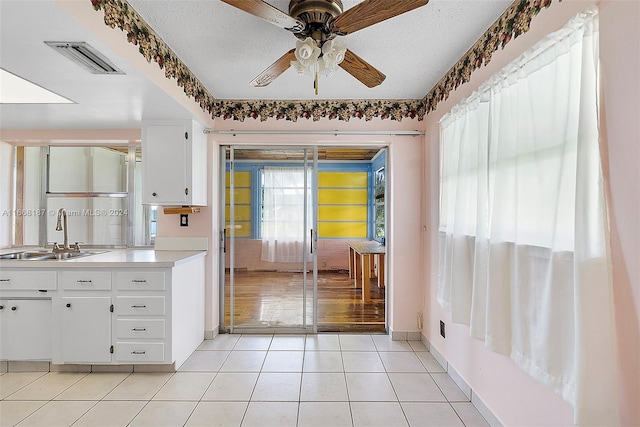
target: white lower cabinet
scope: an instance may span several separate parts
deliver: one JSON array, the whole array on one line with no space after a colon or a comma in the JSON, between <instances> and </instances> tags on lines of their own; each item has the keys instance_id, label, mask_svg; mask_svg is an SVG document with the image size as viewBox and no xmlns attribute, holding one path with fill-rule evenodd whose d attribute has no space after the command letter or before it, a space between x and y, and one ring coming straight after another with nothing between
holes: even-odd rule
<instances>
[{"instance_id":1,"label":"white lower cabinet","mask_svg":"<svg viewBox=\"0 0 640 427\"><path fill-rule=\"evenodd\" d=\"M116 327L117 331L116 335L117 339L130 339L134 340L145 339L151 339L162 340L166 337L165 330L165 319L122 319L118 318L116 322Z\"/></svg>"},{"instance_id":2,"label":"white lower cabinet","mask_svg":"<svg viewBox=\"0 0 640 427\"><path fill-rule=\"evenodd\" d=\"M64 363L105 363L111 361L111 298L107 296L103 297L69 297L55 298L54 302L61 311L61 335L62 359Z\"/></svg>"},{"instance_id":3,"label":"white lower cabinet","mask_svg":"<svg viewBox=\"0 0 640 427\"><path fill-rule=\"evenodd\" d=\"M156 267L136 268L129 263L120 263L112 267L102 264L93 268L61 268L47 270L7 269L0 272L0 360L49 360L55 364L174 364L177 369L198 346L204 338L204 255L171 267Z\"/></svg>"},{"instance_id":4,"label":"white lower cabinet","mask_svg":"<svg viewBox=\"0 0 640 427\"><path fill-rule=\"evenodd\" d=\"M0 360L50 360L52 352L52 330L51 325L52 303L50 298L32 299L0 299Z\"/></svg>"},{"instance_id":5,"label":"white lower cabinet","mask_svg":"<svg viewBox=\"0 0 640 427\"><path fill-rule=\"evenodd\" d=\"M168 323L165 319L165 296L153 295L137 295L132 296L126 295L116 297L117 330L116 335L116 360L125 363L162 363L171 356L165 354L165 342L168 335L166 328ZM150 287L160 288L151 281ZM164 287L164 276L156 278L162 281Z\"/></svg>"},{"instance_id":6,"label":"white lower cabinet","mask_svg":"<svg viewBox=\"0 0 640 427\"><path fill-rule=\"evenodd\" d=\"M162 363L164 360L165 347L163 342L118 342L116 345L116 357L119 362L128 363Z\"/></svg>"}]
</instances>

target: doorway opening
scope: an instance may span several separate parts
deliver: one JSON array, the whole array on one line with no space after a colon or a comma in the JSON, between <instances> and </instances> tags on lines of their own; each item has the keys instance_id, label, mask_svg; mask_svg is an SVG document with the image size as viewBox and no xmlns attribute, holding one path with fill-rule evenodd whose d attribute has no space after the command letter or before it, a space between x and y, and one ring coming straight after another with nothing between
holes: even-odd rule
<instances>
[{"instance_id":1,"label":"doorway opening","mask_svg":"<svg viewBox=\"0 0 640 427\"><path fill-rule=\"evenodd\" d=\"M306 333L327 332L386 332L386 301L384 241L385 234L386 152L386 147L262 146L223 146L221 150L221 192L223 196L224 246L221 256L220 298L221 328L224 332ZM366 242L384 248L374 254L361 254L350 249L350 243Z\"/></svg>"}]
</instances>

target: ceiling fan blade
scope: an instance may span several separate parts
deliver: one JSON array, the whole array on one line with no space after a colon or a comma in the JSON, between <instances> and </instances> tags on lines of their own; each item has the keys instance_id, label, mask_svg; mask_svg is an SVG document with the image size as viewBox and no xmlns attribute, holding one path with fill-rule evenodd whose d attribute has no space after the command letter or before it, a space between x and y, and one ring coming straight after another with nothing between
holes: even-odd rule
<instances>
[{"instance_id":1,"label":"ceiling fan blade","mask_svg":"<svg viewBox=\"0 0 640 427\"><path fill-rule=\"evenodd\" d=\"M266 69L250 82L251 85L255 87L263 87L269 84L287 70L290 66L290 62L295 60L295 49L291 49Z\"/></svg>"},{"instance_id":2,"label":"ceiling fan blade","mask_svg":"<svg viewBox=\"0 0 640 427\"><path fill-rule=\"evenodd\" d=\"M429 0L366 0L361 3L345 11L336 18L332 29L335 34L342 35L346 35L404 13L425 5L427 4Z\"/></svg>"},{"instance_id":3,"label":"ceiling fan blade","mask_svg":"<svg viewBox=\"0 0 640 427\"><path fill-rule=\"evenodd\" d=\"M275 25L293 33L297 33L303 31L305 24L301 21L294 18L262 0L221 0L225 3L263 19Z\"/></svg>"},{"instance_id":4,"label":"ceiling fan blade","mask_svg":"<svg viewBox=\"0 0 640 427\"><path fill-rule=\"evenodd\" d=\"M370 88L380 85L385 80L386 76L361 58L349 50L345 51L345 59L338 65L354 77Z\"/></svg>"}]
</instances>

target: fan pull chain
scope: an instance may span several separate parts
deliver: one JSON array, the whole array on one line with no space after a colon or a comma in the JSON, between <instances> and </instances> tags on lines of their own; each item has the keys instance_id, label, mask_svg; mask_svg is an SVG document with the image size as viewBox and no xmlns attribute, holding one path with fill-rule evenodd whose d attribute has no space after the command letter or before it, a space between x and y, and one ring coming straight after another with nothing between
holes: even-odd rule
<instances>
[{"instance_id":1,"label":"fan pull chain","mask_svg":"<svg viewBox=\"0 0 640 427\"><path fill-rule=\"evenodd\" d=\"M315 94L318 95L318 71L316 68L315 75L314 84Z\"/></svg>"}]
</instances>

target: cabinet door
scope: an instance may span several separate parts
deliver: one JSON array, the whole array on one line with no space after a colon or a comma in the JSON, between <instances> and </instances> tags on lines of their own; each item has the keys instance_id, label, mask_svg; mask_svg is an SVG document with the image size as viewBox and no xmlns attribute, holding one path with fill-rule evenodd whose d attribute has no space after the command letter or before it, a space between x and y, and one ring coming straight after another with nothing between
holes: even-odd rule
<instances>
[{"instance_id":1,"label":"cabinet door","mask_svg":"<svg viewBox=\"0 0 640 427\"><path fill-rule=\"evenodd\" d=\"M62 305L62 355L64 363L98 363L111 361L111 297L65 297L58 299Z\"/></svg>"},{"instance_id":2,"label":"cabinet door","mask_svg":"<svg viewBox=\"0 0 640 427\"><path fill-rule=\"evenodd\" d=\"M143 172L143 203L156 205L171 204L187 204L189 199L185 190L188 186L187 179L187 150L188 138L186 138L187 130L185 125L168 124L166 125L146 125L143 129L143 137L142 154L143 162L142 166Z\"/></svg>"},{"instance_id":3,"label":"cabinet door","mask_svg":"<svg viewBox=\"0 0 640 427\"><path fill-rule=\"evenodd\" d=\"M50 360L52 355L51 323L52 317L51 299L40 299L26 300L16 299L14 300L0 300L0 359L11 360Z\"/></svg>"}]
</instances>

